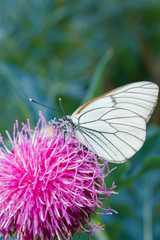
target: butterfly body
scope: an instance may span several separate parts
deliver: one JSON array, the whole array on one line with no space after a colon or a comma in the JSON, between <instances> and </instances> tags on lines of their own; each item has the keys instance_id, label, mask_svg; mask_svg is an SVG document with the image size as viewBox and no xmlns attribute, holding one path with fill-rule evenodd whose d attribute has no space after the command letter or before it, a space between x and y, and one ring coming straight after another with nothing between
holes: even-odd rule
<instances>
[{"instance_id":1,"label":"butterfly body","mask_svg":"<svg viewBox=\"0 0 160 240\"><path fill-rule=\"evenodd\" d=\"M81 106L70 116L66 117L67 122L71 125L74 133L81 143L88 147L100 157L114 163L120 163L124 162L133 156L142 146L146 137L146 125L156 105L158 94L158 87L156 84L149 82L138 82L123 86L101 96L93 99Z\"/></svg>"}]
</instances>

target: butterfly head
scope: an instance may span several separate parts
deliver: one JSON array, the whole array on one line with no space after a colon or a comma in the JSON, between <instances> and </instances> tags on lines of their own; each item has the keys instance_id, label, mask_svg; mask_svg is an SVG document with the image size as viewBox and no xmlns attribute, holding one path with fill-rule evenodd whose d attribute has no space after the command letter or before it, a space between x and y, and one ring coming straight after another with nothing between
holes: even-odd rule
<instances>
[{"instance_id":1,"label":"butterfly head","mask_svg":"<svg viewBox=\"0 0 160 240\"><path fill-rule=\"evenodd\" d=\"M63 118L62 118L67 132L71 133L69 134L74 134L75 132L75 127L73 122L72 121L71 116L67 115L64 115Z\"/></svg>"}]
</instances>

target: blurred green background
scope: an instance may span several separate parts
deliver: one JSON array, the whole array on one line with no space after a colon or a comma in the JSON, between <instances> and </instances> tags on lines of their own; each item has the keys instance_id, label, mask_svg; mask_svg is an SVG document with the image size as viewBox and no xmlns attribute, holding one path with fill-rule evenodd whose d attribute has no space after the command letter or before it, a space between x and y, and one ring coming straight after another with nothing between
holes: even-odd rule
<instances>
[{"instance_id":1,"label":"blurred green background","mask_svg":"<svg viewBox=\"0 0 160 240\"><path fill-rule=\"evenodd\" d=\"M0 124L0 131L4 137L6 128L12 133L13 125L16 119L23 123L29 118L33 127L39 118L38 114L40 109L47 120L61 117L55 112L29 102L27 98L32 98L48 106L58 109L60 108L58 98L61 97L66 114L70 114L84 101L119 86L137 81L152 81L160 85L160 0L154 0L102 0L98 1L90 0L35 0L0 0L0 109L1 113ZM111 216L93 217L91 222L105 224L105 230L94 232L93 239L110 240L160 240L160 234L160 112L159 103L148 126L147 139L143 147L131 160L124 164L118 165L116 170L105 179L109 187L112 181L116 182L118 195L112 196L106 204L119 213ZM82 239L89 239L88 235L82 235ZM109 167L115 167L111 163ZM79 239L75 235L73 239Z\"/></svg>"}]
</instances>

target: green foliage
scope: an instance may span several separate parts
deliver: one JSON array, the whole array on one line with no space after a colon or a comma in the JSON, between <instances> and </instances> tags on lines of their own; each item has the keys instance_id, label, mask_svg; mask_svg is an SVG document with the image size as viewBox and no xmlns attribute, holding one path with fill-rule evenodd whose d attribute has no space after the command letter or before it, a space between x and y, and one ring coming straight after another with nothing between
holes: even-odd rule
<instances>
[{"instance_id":1,"label":"green foliage","mask_svg":"<svg viewBox=\"0 0 160 240\"><path fill-rule=\"evenodd\" d=\"M135 1L131 0L121 1L116 0L110 1L103 0L99 1L87 0L39 0L35 1L27 0L0 0L0 107L1 111L0 126L0 131L4 137L6 128L11 132L16 119L23 123L29 118L33 127L38 119L38 113L40 109L48 120L61 117L56 112L52 112L28 101L29 97L54 108L59 109L58 97L61 97L66 114L70 114L83 102L118 86L136 81L150 80L159 84L160 80L159 68L160 42L160 0L143 0ZM118 166L106 180L109 187L114 180L117 186L116 190L119 194L112 197L105 205L115 209L119 213L97 219L91 219L94 223L99 221L106 226L104 232L97 230L92 239L137 240L141 239L148 240L152 239L156 240L160 239L160 189L160 132L159 127L153 127L149 125L147 139L142 149L128 162ZM160 113L158 107L153 117L153 123L158 125L160 121ZM110 169L116 166L110 163ZM81 239L89 239L87 235ZM76 235L73 239L79 239Z\"/></svg>"}]
</instances>

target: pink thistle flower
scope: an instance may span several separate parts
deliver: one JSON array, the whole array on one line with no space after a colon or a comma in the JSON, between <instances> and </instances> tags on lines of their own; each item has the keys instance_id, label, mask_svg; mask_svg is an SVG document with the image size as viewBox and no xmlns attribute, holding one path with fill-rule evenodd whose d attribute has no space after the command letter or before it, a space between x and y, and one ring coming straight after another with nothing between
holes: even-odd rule
<instances>
[{"instance_id":1,"label":"pink thistle flower","mask_svg":"<svg viewBox=\"0 0 160 240\"><path fill-rule=\"evenodd\" d=\"M23 125L20 131L18 127L18 122L14 125L13 138L7 133L12 148L11 152L5 145L1 136L0 140L3 146L0 149L0 231L3 235L4 239L9 239L9 236L17 236L17 239L31 240L36 239L48 240L55 239L65 239L69 240L75 232L92 232L100 226L93 227L89 222L91 213L97 214L99 209L103 208L103 203L114 191L114 184L107 190L104 180L103 168L100 165L95 154L86 149L72 136L68 134L64 136L64 131L62 128L63 121L59 124L54 121L49 123L52 134L48 134L48 127L44 118L40 113L40 119L37 124L35 130L31 130L29 122ZM110 214L112 209L105 209L105 214ZM103 195L103 200L99 200L101 195ZM111 172L107 166L108 171L107 175Z\"/></svg>"}]
</instances>

